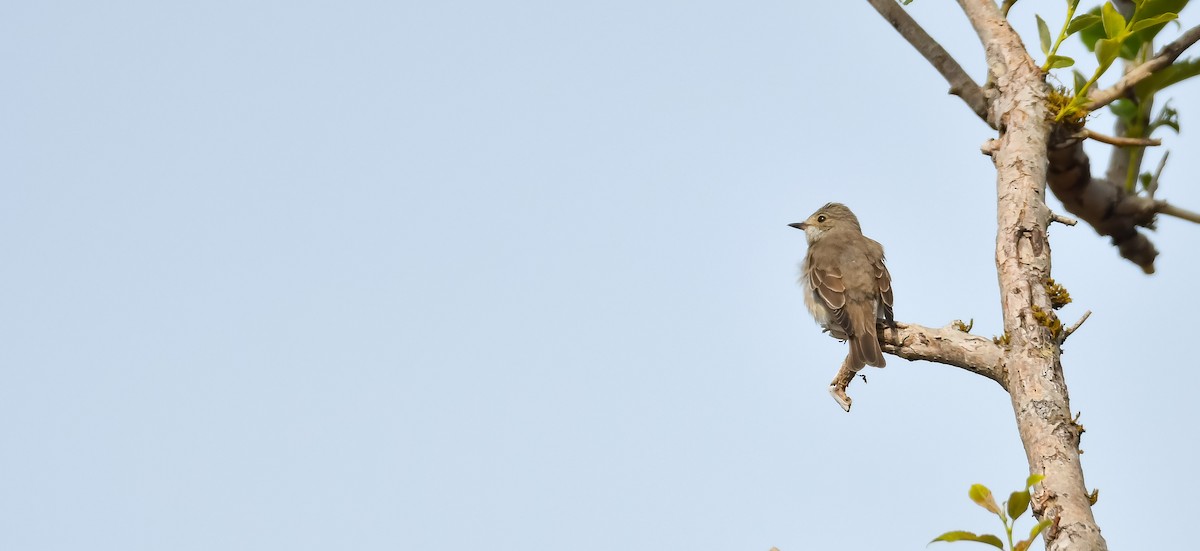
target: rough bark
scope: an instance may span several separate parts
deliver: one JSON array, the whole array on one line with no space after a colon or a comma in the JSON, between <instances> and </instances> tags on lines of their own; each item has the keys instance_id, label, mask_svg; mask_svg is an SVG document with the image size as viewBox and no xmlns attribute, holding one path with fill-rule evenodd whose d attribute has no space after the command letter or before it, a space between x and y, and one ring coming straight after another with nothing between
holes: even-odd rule
<instances>
[{"instance_id":1,"label":"rough bark","mask_svg":"<svg viewBox=\"0 0 1200 551\"><path fill-rule=\"evenodd\" d=\"M1006 380L1031 472L1046 475L1036 494L1034 513L1056 522L1045 534L1048 551L1108 549L1090 509L1078 451L1080 431L1072 420L1067 390L1060 362L1059 334L1055 334L1034 315L1054 315L1044 285L1050 274L1050 250L1046 230L1051 217L1045 199L1051 119L1046 100L1048 90L1043 74L993 0L958 0L981 40L997 91L989 112L1001 135L991 143L991 154L997 170L997 221L996 260L1004 324L1010 343L1004 354Z\"/></svg>"},{"instance_id":2,"label":"rough bark","mask_svg":"<svg viewBox=\"0 0 1200 551\"><path fill-rule=\"evenodd\" d=\"M950 326L936 329L918 325L897 322L895 328L883 331L880 336L883 351L911 361L922 360L951 365L991 379L1004 387L1005 381L1002 366L1002 348L990 339L969 333Z\"/></svg>"}]
</instances>

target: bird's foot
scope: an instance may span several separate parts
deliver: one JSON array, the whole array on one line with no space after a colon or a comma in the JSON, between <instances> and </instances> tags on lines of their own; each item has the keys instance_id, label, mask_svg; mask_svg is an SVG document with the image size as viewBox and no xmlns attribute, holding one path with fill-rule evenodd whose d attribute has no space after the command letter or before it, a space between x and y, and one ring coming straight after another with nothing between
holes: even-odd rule
<instances>
[{"instance_id":1,"label":"bird's foot","mask_svg":"<svg viewBox=\"0 0 1200 551\"><path fill-rule=\"evenodd\" d=\"M849 412L852 404L852 399L846 394L844 386L835 383L830 385L829 392L834 399L844 411Z\"/></svg>"}]
</instances>

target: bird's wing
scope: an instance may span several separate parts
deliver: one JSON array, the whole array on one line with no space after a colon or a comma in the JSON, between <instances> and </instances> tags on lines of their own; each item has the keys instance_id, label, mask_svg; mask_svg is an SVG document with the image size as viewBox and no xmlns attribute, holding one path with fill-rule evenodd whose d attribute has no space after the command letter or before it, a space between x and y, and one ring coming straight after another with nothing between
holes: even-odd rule
<instances>
[{"instance_id":1,"label":"bird's wing","mask_svg":"<svg viewBox=\"0 0 1200 551\"><path fill-rule=\"evenodd\" d=\"M891 277L884 263L884 258L881 256L873 262L874 273L880 299L880 310L884 318L890 326L894 326L893 309L893 294L891 284Z\"/></svg>"},{"instance_id":2,"label":"bird's wing","mask_svg":"<svg viewBox=\"0 0 1200 551\"><path fill-rule=\"evenodd\" d=\"M846 304L845 285L840 270L835 267L818 267L815 262L808 262L807 277L809 287L815 299L821 301L828 308L832 324L846 335L852 335L854 332L845 308Z\"/></svg>"}]
</instances>

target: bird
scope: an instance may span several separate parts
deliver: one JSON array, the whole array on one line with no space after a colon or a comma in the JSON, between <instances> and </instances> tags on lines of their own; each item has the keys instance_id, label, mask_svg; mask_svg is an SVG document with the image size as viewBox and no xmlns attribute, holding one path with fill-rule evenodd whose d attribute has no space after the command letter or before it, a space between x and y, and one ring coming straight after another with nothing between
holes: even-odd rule
<instances>
[{"instance_id":1,"label":"bird","mask_svg":"<svg viewBox=\"0 0 1200 551\"><path fill-rule=\"evenodd\" d=\"M849 350L844 367L856 373L866 365L881 367L886 365L877 335L877 323L880 319L890 327L894 327L892 287L882 245L863 235L858 219L848 207L839 203L827 203L804 221L788 225L805 232L808 248L802 264L799 284L805 290L804 299L809 313L832 337L849 342ZM849 400L843 393L848 380L840 386L841 398L837 393L838 378L830 390L848 412Z\"/></svg>"}]
</instances>

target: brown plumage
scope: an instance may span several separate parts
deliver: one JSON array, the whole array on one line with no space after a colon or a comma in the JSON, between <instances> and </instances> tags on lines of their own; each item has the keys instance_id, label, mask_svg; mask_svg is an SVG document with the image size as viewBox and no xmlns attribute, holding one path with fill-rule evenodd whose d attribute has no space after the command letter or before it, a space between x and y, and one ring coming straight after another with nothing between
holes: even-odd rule
<instances>
[{"instance_id":1,"label":"brown plumage","mask_svg":"<svg viewBox=\"0 0 1200 551\"><path fill-rule=\"evenodd\" d=\"M806 289L805 302L813 318L836 338L849 341L850 366L856 371L866 365L885 367L885 362L877 337L876 322L880 319L893 326L893 298L890 275L884 263L884 251L880 244L862 234L858 219L847 207L838 203L828 203L803 222L790 225L805 231L809 246L802 268L801 285Z\"/></svg>"}]
</instances>

